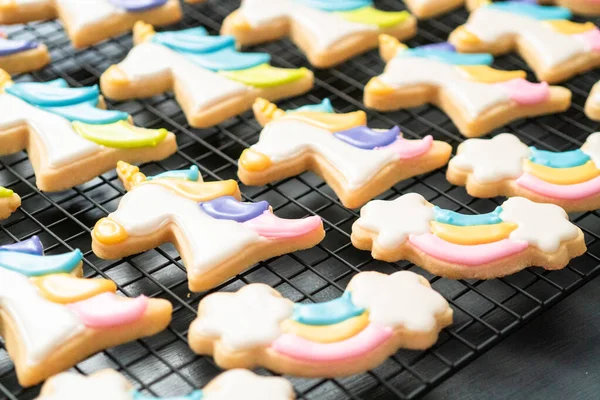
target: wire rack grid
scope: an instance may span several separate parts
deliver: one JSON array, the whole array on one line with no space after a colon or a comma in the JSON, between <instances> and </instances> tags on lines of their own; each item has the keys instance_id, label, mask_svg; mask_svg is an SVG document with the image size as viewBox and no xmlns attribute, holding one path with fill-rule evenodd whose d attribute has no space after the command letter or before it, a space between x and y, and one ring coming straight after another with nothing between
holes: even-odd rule
<instances>
[{"instance_id":1,"label":"wire rack grid","mask_svg":"<svg viewBox=\"0 0 600 400\"><path fill-rule=\"evenodd\" d=\"M294 218L315 214L324 218L327 238L315 248L262 262L213 290L230 292L248 283L267 283L295 302L325 301L339 296L352 276L359 271L374 270L389 273L399 270L412 270L425 275L455 310L455 323L443 332L434 348L424 352L400 351L381 366L366 373L342 379L291 379L299 399L411 399L420 397L533 318L593 278L600 272L600 215L596 211L570 215L585 233L588 253L574 261L564 270L552 272L531 268L506 278L484 281L440 279L407 262L387 263L373 260L367 252L359 251L350 244L349 233L358 212L344 208L331 190L317 175L307 173L263 187L242 187L245 198L253 201L268 200L280 216ZM78 364L75 369L86 374L108 367L119 369L143 391L154 396L179 396L204 385L220 372L210 357L196 356L188 347L186 334L203 294L189 294L184 266L171 244L121 260L108 261L97 258L90 249L90 231L96 221L115 209L124 191L114 171L62 193L46 194L36 189L34 173L24 152L0 158L0 185L12 188L23 197L23 207L0 225L0 245L39 235L50 254L79 248L84 252L86 277L101 276L115 281L121 294L168 298L175 306L171 327L156 336L108 349ZM178 135L179 151L167 160L142 166L147 175L197 165L206 180L236 179L236 161L243 149L257 141L260 128L249 111L210 129L191 129L171 93L145 100L108 104L132 114L138 125L151 128L166 127ZM52 21L5 28L12 38L42 40L50 48L54 63L40 72L17 77L17 80L47 81L61 77L74 86L95 84L106 67L123 59L133 44L129 34L78 52L72 49L59 22ZM600 78L598 72L590 72L565 84L573 93L574 104L567 113L512 123L502 131L514 132L524 141L549 150L565 150L578 147L597 126L584 116L582 106L592 85ZM329 97L340 113L364 108L361 101L365 82L382 71L384 65L374 50L330 70L316 72L316 87L309 94L280 103L283 108L297 107ZM503 199L473 199L462 189L447 183L444 169L402 182L379 197L389 200L407 192L416 192L437 205L465 213L491 212ZM367 110L371 126L385 128L398 123L408 137L422 137L429 134L456 147L463 139L446 115L434 107L425 106L414 109L384 114ZM185 19L173 29L202 25L216 34L224 17L239 6L239 0L208 1L202 5L184 5ZM467 12L460 10L433 20L421 22L418 36L407 43L411 46L445 40L451 31L466 20ZM5 348L0 348L0 395L10 399L32 399L38 394L40 388L21 389ZM283 40L255 47L273 55L273 64L285 67L308 65L304 57L290 41ZM514 54L496 60L498 68L527 70L526 64ZM376 1L381 9L397 10L405 8L398 0Z\"/></svg>"}]
</instances>

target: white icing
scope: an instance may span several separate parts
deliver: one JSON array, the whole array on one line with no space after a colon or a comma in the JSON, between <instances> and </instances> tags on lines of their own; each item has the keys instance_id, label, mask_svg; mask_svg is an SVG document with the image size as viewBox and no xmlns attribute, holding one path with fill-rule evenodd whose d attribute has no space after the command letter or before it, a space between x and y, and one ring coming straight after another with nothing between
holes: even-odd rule
<instances>
[{"instance_id":1,"label":"white icing","mask_svg":"<svg viewBox=\"0 0 600 400\"><path fill-rule=\"evenodd\" d=\"M510 240L525 241L545 252L549 253L553 253L559 250L561 242L577 237L579 230L575 225L570 222L567 213L560 207L556 205L536 203L525 198L519 197L515 197L509 199L503 203L500 218L505 222L515 223L519 227L510 233Z\"/></svg>"},{"instance_id":2,"label":"white icing","mask_svg":"<svg viewBox=\"0 0 600 400\"><path fill-rule=\"evenodd\" d=\"M284 119L271 122L261 132L258 143L252 146L253 149L268 156L274 164L291 159L309 151L319 154L332 164L344 177L350 190L357 189L364 185L389 163L398 160L398 154L392 149L368 150L357 148L338 139L329 131L301 121Z\"/></svg>"},{"instance_id":3,"label":"white icing","mask_svg":"<svg viewBox=\"0 0 600 400\"><path fill-rule=\"evenodd\" d=\"M414 234L424 234L430 232L430 223L434 218L434 212L432 207L428 205L425 199L421 195L414 193L410 193L402 196L392 201L375 200L370 202L361 209L360 217L356 222L357 226L376 233L375 243L380 247L387 249L393 249L403 244L409 235Z\"/></svg>"},{"instance_id":4,"label":"white icing","mask_svg":"<svg viewBox=\"0 0 600 400\"><path fill-rule=\"evenodd\" d=\"M471 172L476 180L482 183L496 182L506 179L515 179L522 175L523 171L522 167L523 161L530 156L531 150L515 136L511 134L504 133L497 136L492 139L468 139L459 146L456 156L450 160L449 166Z\"/></svg>"},{"instance_id":5,"label":"white icing","mask_svg":"<svg viewBox=\"0 0 600 400\"><path fill-rule=\"evenodd\" d=\"M33 106L18 98L7 94L0 94L0 129L6 129L28 124L32 133L36 135L44 145L49 167L60 167L84 158L103 149L104 148L83 138L73 130L70 122L66 119Z\"/></svg>"},{"instance_id":6,"label":"white icing","mask_svg":"<svg viewBox=\"0 0 600 400\"><path fill-rule=\"evenodd\" d=\"M510 94L506 89L499 85L476 82L471 80L455 66L450 64L420 57L400 56L393 58L387 65L383 74L378 77L382 82L394 88L400 88L421 85L431 85L439 88L452 98L459 108L465 111L470 119L476 119L485 111L494 106L511 100Z\"/></svg>"},{"instance_id":7,"label":"white icing","mask_svg":"<svg viewBox=\"0 0 600 400\"><path fill-rule=\"evenodd\" d=\"M240 83L229 79L224 76L205 69L198 66L176 52L164 46L153 43L141 43L133 48L122 62L118 66L131 81L147 81L166 73L172 73L178 92L186 98L194 112L199 112L203 108L216 104L221 100L247 92L252 89Z\"/></svg>"},{"instance_id":8,"label":"white icing","mask_svg":"<svg viewBox=\"0 0 600 400\"><path fill-rule=\"evenodd\" d=\"M44 386L45 390L49 389L50 394L41 396L37 400L126 400L133 400L132 389L132 385L120 374L113 370L105 370L90 376L86 376L72 372L65 372L51 378Z\"/></svg>"},{"instance_id":9,"label":"white icing","mask_svg":"<svg viewBox=\"0 0 600 400\"><path fill-rule=\"evenodd\" d=\"M260 376L248 370L240 369L234 369L223 373L210 382L204 390L204 395L203 400L291 400L294 396L293 386L284 378L276 377L266 377Z\"/></svg>"},{"instance_id":10,"label":"white icing","mask_svg":"<svg viewBox=\"0 0 600 400\"><path fill-rule=\"evenodd\" d=\"M298 25L298 30L306 30L311 36L310 44L316 46L318 50L325 51L340 41L355 34L378 31L378 27L370 25L347 21L334 13L323 11L302 5L290 0L244 0L239 10L240 14L244 16L249 24L255 28L279 19L285 18Z\"/></svg>"},{"instance_id":11,"label":"white icing","mask_svg":"<svg viewBox=\"0 0 600 400\"><path fill-rule=\"evenodd\" d=\"M85 330L85 326L74 313L64 306L50 302L39 295L37 290L27 277L15 272L0 268L0 306L10 317L15 324L18 335L24 347L26 363L33 366L43 362L51 353L70 339Z\"/></svg>"},{"instance_id":12,"label":"white icing","mask_svg":"<svg viewBox=\"0 0 600 400\"><path fill-rule=\"evenodd\" d=\"M515 13L511 13L485 7L481 7L472 13L465 27L470 32L479 37L483 42L492 43L511 35L516 35L526 44L527 50L533 52L535 56L545 67L550 68L560 65L566 61L579 54L590 52L592 48L576 35L569 35L560 33L544 22Z\"/></svg>"},{"instance_id":13,"label":"white icing","mask_svg":"<svg viewBox=\"0 0 600 400\"><path fill-rule=\"evenodd\" d=\"M291 317L294 307L294 303L282 297L272 288L263 284L252 284L244 287L235 293L215 293L204 298L200 303L199 316L192 326L197 333L206 337L219 338L222 345L232 350L246 350L259 346L267 346L283 334L280 326L281 322Z\"/></svg>"},{"instance_id":14,"label":"white icing","mask_svg":"<svg viewBox=\"0 0 600 400\"><path fill-rule=\"evenodd\" d=\"M263 239L254 231L237 222L223 219L215 219L203 212L197 203L184 197L178 195L174 192L157 184L144 184L133 189L123 197L116 212L110 214L109 218L120 224L132 236L144 236L157 232L169 224L175 224L182 231L192 255L191 264L186 266L189 271L199 273L212 269L236 254L243 251L249 245Z\"/></svg>"},{"instance_id":15,"label":"white icing","mask_svg":"<svg viewBox=\"0 0 600 400\"><path fill-rule=\"evenodd\" d=\"M404 328L412 331L427 332L434 330L437 325L436 316L445 312L449 307L447 301L437 292L431 288L423 285L419 279L419 275L408 271L402 271L389 275L374 272L363 272L355 276L350 283L353 303L368 310L370 322L383 326L393 328Z\"/></svg>"},{"instance_id":16,"label":"white icing","mask_svg":"<svg viewBox=\"0 0 600 400\"><path fill-rule=\"evenodd\" d=\"M590 157L594 163L596 167L600 169L600 132L597 132L590 135L587 139L585 143L582 148L582 151Z\"/></svg>"},{"instance_id":17,"label":"white icing","mask_svg":"<svg viewBox=\"0 0 600 400\"><path fill-rule=\"evenodd\" d=\"M118 7L113 4L108 0L55 0L57 5L60 9L64 19L68 21L70 29L75 30L79 30L85 28L86 26L101 23L119 14L125 13L125 10Z\"/></svg>"}]
</instances>

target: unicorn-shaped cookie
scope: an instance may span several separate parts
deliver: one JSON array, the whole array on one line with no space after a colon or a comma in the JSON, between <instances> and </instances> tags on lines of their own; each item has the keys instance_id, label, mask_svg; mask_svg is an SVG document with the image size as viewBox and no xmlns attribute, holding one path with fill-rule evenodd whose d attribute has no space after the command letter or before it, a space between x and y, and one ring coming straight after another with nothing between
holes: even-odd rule
<instances>
[{"instance_id":1,"label":"unicorn-shaped cookie","mask_svg":"<svg viewBox=\"0 0 600 400\"><path fill-rule=\"evenodd\" d=\"M414 349L426 349L435 343L441 330L452 323L453 312L444 298L432 288L426 278L411 272L403 271L389 275L373 272L362 272L353 277L344 293L338 299L318 304L294 303L269 286L262 284L253 284L243 287L235 293L214 293L204 298L199 305L198 318L192 323L188 335L191 348L199 354L213 355L217 364L224 369L264 367L279 373L307 377L339 377L361 373L378 366L401 348Z\"/></svg>"},{"instance_id":2,"label":"unicorn-shaped cookie","mask_svg":"<svg viewBox=\"0 0 600 400\"><path fill-rule=\"evenodd\" d=\"M111 66L101 77L102 93L109 98L120 100L148 97L172 90L192 127L207 127L217 124L250 108L257 97L264 97L275 100L305 93L313 87L314 74L306 68L292 69L275 68L269 65L270 55L266 53L242 53L237 51L234 38L230 36L209 36L205 28L199 27L178 31L156 33L151 25L139 22L134 26L134 40L135 46L121 63Z\"/></svg>"},{"instance_id":3,"label":"unicorn-shaped cookie","mask_svg":"<svg viewBox=\"0 0 600 400\"><path fill-rule=\"evenodd\" d=\"M468 279L490 279L515 273L529 266L540 266L551 270L564 268L572 258L582 255L586 250L583 232L569 220L565 211L556 205L535 203L527 199L518 197L509 199L491 213L479 215L466 215L442 209L429 203L420 194L412 193L400 197L392 201L374 200L362 208L360 218L353 224L351 241L357 248L371 251L374 258L389 261L408 260L437 275L453 278Z\"/></svg>"},{"instance_id":4,"label":"unicorn-shaped cookie","mask_svg":"<svg viewBox=\"0 0 600 400\"><path fill-rule=\"evenodd\" d=\"M14 362L18 379L22 386L32 386L59 372L66 370L98 351L143 337L152 335L166 328L171 318L172 307L170 302L160 299L150 299L143 296L132 299L115 295L117 288L113 281L102 279L82 279L82 253L78 250L64 254L44 256L42 244L37 237L11 245L0 246L0 333L4 339L9 356Z\"/></svg>"},{"instance_id":5,"label":"unicorn-shaped cookie","mask_svg":"<svg viewBox=\"0 0 600 400\"><path fill-rule=\"evenodd\" d=\"M132 162L143 162L164 159L177 150L176 137L165 129L152 130L135 127L131 122L128 114L120 111L103 109L104 105L97 86L76 88L69 88L67 82L62 79L44 83L13 83L5 72L0 70L0 148L0 156L14 153L26 149L34 169L38 188L45 191L59 191L84 183L105 172L120 159Z\"/></svg>"},{"instance_id":6,"label":"unicorn-shaped cookie","mask_svg":"<svg viewBox=\"0 0 600 400\"><path fill-rule=\"evenodd\" d=\"M9 40L4 33L0 30L0 69L4 70L10 74L15 74L28 72L40 69L51 62L50 57L47 47L39 42L27 40Z\"/></svg>"},{"instance_id":7,"label":"unicorn-shaped cookie","mask_svg":"<svg viewBox=\"0 0 600 400\"><path fill-rule=\"evenodd\" d=\"M289 36L307 56L311 64L319 68L331 67L377 46L377 34L385 33L403 40L413 36L416 32L416 19L406 11L394 12L386 12L375 9L371 0L336 1L324 0L243 0L240 8L232 13L224 20L221 33L234 36L240 45L252 45L274 40Z\"/></svg>"},{"instance_id":8,"label":"unicorn-shaped cookie","mask_svg":"<svg viewBox=\"0 0 600 400\"><path fill-rule=\"evenodd\" d=\"M456 29L450 36L449 41L461 52L487 52L498 55L517 50L521 56L530 66L539 80L554 83L563 81L600 65L600 31L592 22L578 23L570 21L571 12L564 7L542 6L526 1L506 1L483 5L472 12L466 24Z\"/></svg>"},{"instance_id":9,"label":"unicorn-shaped cookie","mask_svg":"<svg viewBox=\"0 0 600 400\"><path fill-rule=\"evenodd\" d=\"M257 143L242 153L238 165L238 176L245 185L262 185L310 170L322 176L333 189L346 207L357 208L400 181L445 166L450 156L452 146L428 136L420 140L406 140L397 126L387 130L378 130L367 127L366 114L363 110L344 114L335 114L332 110L308 108L285 112L266 100L260 99L255 103L254 110L257 120L265 126Z\"/></svg>"},{"instance_id":10,"label":"unicorn-shaped cookie","mask_svg":"<svg viewBox=\"0 0 600 400\"><path fill-rule=\"evenodd\" d=\"M129 192L122 199L116 211L97 222L92 234L94 251L100 258L111 259L139 253L156 247L165 242L172 242L180 253L188 271L189 288L193 291L204 291L214 287L258 262L279 255L316 246L325 236L321 219L316 216L300 219L284 219L276 217L267 201L252 203L240 202L240 193L236 181L203 182L196 166L184 171L170 171L154 177L146 177L138 168L125 163L119 163L117 170Z\"/></svg>"},{"instance_id":11,"label":"unicorn-shaped cookie","mask_svg":"<svg viewBox=\"0 0 600 400\"><path fill-rule=\"evenodd\" d=\"M418 106L428 103L436 105L446 112L463 135L470 137L480 136L511 121L521 118L564 111L569 107L571 100L571 93L567 88L551 86L545 83L532 83L525 80L526 75L525 71L504 71L491 68L493 57L489 54L461 54L449 43L432 44L410 49L390 36L381 36L381 57L388 62L383 74L372 79L365 87L364 101L366 106L381 111L391 111Z\"/></svg>"}]
</instances>

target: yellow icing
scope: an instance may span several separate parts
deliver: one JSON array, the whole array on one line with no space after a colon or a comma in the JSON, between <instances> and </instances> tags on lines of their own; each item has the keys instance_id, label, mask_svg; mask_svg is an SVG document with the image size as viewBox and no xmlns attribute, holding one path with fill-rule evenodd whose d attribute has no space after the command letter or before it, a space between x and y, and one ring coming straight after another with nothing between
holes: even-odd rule
<instances>
[{"instance_id":1,"label":"yellow icing","mask_svg":"<svg viewBox=\"0 0 600 400\"><path fill-rule=\"evenodd\" d=\"M88 279L78 278L68 274L55 274L31 278L32 283L36 285L41 295L50 301L55 303L66 304L84 300L102 293L111 292L116 292L116 284L112 281L104 279Z\"/></svg>"},{"instance_id":2,"label":"yellow icing","mask_svg":"<svg viewBox=\"0 0 600 400\"><path fill-rule=\"evenodd\" d=\"M527 159L523 166L525 172L527 172L544 181L549 183L561 185L567 185L580 183L588 181L600 175L600 171L595 165L593 161L589 161L582 165L576 167L566 168L554 168L533 163Z\"/></svg>"},{"instance_id":3,"label":"yellow icing","mask_svg":"<svg viewBox=\"0 0 600 400\"><path fill-rule=\"evenodd\" d=\"M154 179L150 181L141 182L139 186L149 184L156 185L160 185L171 190L179 195L197 202L203 202L212 200L219 197L228 196L233 196L239 200L241 196L237 182L235 180L231 180L208 182L195 182L191 181L165 178L166 179Z\"/></svg>"},{"instance_id":4,"label":"yellow icing","mask_svg":"<svg viewBox=\"0 0 600 400\"><path fill-rule=\"evenodd\" d=\"M291 320L287 320L282 324L282 328L286 333L290 333L311 341L321 343L330 343L342 341L354 336L364 329L369 323L369 314L365 312L359 316L351 318L339 323L332 325L317 326L313 325L307 325Z\"/></svg>"},{"instance_id":5,"label":"yellow icing","mask_svg":"<svg viewBox=\"0 0 600 400\"><path fill-rule=\"evenodd\" d=\"M292 83L297 81L305 77L310 74L309 70L305 68L292 69L278 68L272 66L268 64L262 64L255 67L243 70L231 71L219 71L220 74L230 79L241 83L245 85L260 88L270 88Z\"/></svg>"},{"instance_id":6,"label":"yellow icing","mask_svg":"<svg viewBox=\"0 0 600 400\"><path fill-rule=\"evenodd\" d=\"M393 87L389 86L379 79L377 78L373 78L366 84L365 91L375 95L383 96L392 95L395 91Z\"/></svg>"},{"instance_id":7,"label":"yellow icing","mask_svg":"<svg viewBox=\"0 0 600 400\"><path fill-rule=\"evenodd\" d=\"M464 26L460 26L455 30L454 34L461 43L468 45L477 45L481 43L481 39L478 36L471 32L467 30Z\"/></svg>"},{"instance_id":8,"label":"yellow icing","mask_svg":"<svg viewBox=\"0 0 600 400\"><path fill-rule=\"evenodd\" d=\"M92 234L97 241L103 244L108 245L113 245L122 243L126 241L128 237L128 234L124 227L123 227L115 221L108 218L101 218L96 224L93 230Z\"/></svg>"},{"instance_id":9,"label":"yellow icing","mask_svg":"<svg viewBox=\"0 0 600 400\"><path fill-rule=\"evenodd\" d=\"M277 105L265 99L261 98L257 98L254 103L252 108L256 118L262 126L266 125L269 121L283 117L286 113L282 110L277 107Z\"/></svg>"},{"instance_id":10,"label":"yellow icing","mask_svg":"<svg viewBox=\"0 0 600 400\"><path fill-rule=\"evenodd\" d=\"M127 75L120 67L116 65L112 65L107 69L103 75L103 79L106 79L110 84L115 85L122 86L129 85L130 81Z\"/></svg>"},{"instance_id":11,"label":"yellow icing","mask_svg":"<svg viewBox=\"0 0 600 400\"><path fill-rule=\"evenodd\" d=\"M263 171L267 169L272 165L272 161L268 156L248 148L243 151L240 157L239 162L240 167L248 171L253 172L258 172Z\"/></svg>"},{"instance_id":12,"label":"yellow icing","mask_svg":"<svg viewBox=\"0 0 600 400\"><path fill-rule=\"evenodd\" d=\"M124 185L126 190L131 190L135 186L146 180L146 176L140 171L138 167L123 161L118 161L117 166L117 173Z\"/></svg>"},{"instance_id":13,"label":"yellow icing","mask_svg":"<svg viewBox=\"0 0 600 400\"><path fill-rule=\"evenodd\" d=\"M154 27L151 25L142 21L137 21L134 26L133 31L134 43L139 44L151 40L156 33Z\"/></svg>"},{"instance_id":14,"label":"yellow icing","mask_svg":"<svg viewBox=\"0 0 600 400\"><path fill-rule=\"evenodd\" d=\"M400 42L397 38L390 35L384 34L380 34L378 38L379 44L380 54L382 58L386 61L390 60L400 51L408 49L408 46Z\"/></svg>"},{"instance_id":15,"label":"yellow icing","mask_svg":"<svg viewBox=\"0 0 600 400\"><path fill-rule=\"evenodd\" d=\"M119 121L114 123L103 125L86 124L75 120L72 124L74 130L80 135L86 139L100 145L112 148L125 149L129 149L147 147L155 147L165 139L168 134L166 129L149 129L132 126L128 121Z\"/></svg>"},{"instance_id":16,"label":"yellow icing","mask_svg":"<svg viewBox=\"0 0 600 400\"><path fill-rule=\"evenodd\" d=\"M0 187L0 198L6 198L11 197L14 195L14 191L13 190L2 187Z\"/></svg>"},{"instance_id":17,"label":"yellow icing","mask_svg":"<svg viewBox=\"0 0 600 400\"><path fill-rule=\"evenodd\" d=\"M460 226L452 225L436 222L431 222L430 226L433 234L448 242L463 245L474 245L490 243L508 238L511 232L517 228L517 224L508 223L504 223L486 225L466 226Z\"/></svg>"},{"instance_id":18,"label":"yellow icing","mask_svg":"<svg viewBox=\"0 0 600 400\"><path fill-rule=\"evenodd\" d=\"M472 80L484 83L494 83L507 81L520 78L525 79L526 77L526 72L520 70L510 71L498 70L485 65L473 65L469 66L458 66L457 68L463 72Z\"/></svg>"},{"instance_id":19,"label":"yellow icing","mask_svg":"<svg viewBox=\"0 0 600 400\"><path fill-rule=\"evenodd\" d=\"M336 13L344 19L348 21L370 25L375 25L381 28L392 28L406 21L411 15L408 11L388 12L376 9L370 6L359 8L360 9Z\"/></svg>"},{"instance_id":20,"label":"yellow icing","mask_svg":"<svg viewBox=\"0 0 600 400\"><path fill-rule=\"evenodd\" d=\"M336 114L317 112L296 112L284 115L281 119L290 120L296 120L308 123L317 127L333 132L337 132L351 129L358 126L364 126L367 122L367 117L365 111L359 111L343 114Z\"/></svg>"},{"instance_id":21,"label":"yellow icing","mask_svg":"<svg viewBox=\"0 0 600 400\"><path fill-rule=\"evenodd\" d=\"M572 34L579 34L587 32L597 28L592 22L578 23L568 20L551 20L544 22L556 31L560 33L569 35Z\"/></svg>"}]
</instances>

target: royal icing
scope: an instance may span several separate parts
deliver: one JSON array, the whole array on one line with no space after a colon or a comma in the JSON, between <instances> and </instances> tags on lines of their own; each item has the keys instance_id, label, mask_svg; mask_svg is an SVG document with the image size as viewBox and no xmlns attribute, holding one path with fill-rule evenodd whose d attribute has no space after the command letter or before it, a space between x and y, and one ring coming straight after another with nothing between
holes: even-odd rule
<instances>
[{"instance_id":1,"label":"royal icing","mask_svg":"<svg viewBox=\"0 0 600 400\"><path fill-rule=\"evenodd\" d=\"M110 370L106 370L87 377L74 372L65 372L55 376L48 380L44 386L44 390L51 393L41 395L37 400L75 400L83 398L90 400L135 400L132 393L132 385L121 375L115 371Z\"/></svg>"},{"instance_id":2,"label":"royal icing","mask_svg":"<svg viewBox=\"0 0 600 400\"><path fill-rule=\"evenodd\" d=\"M0 267L6 269L14 271L29 277L60 273L70 273L80 266L83 258L83 256L80 250L76 250L72 252L59 255L54 255L46 256L34 254L30 254L28 248L10 248L6 251L0 251Z\"/></svg>"},{"instance_id":3,"label":"royal icing","mask_svg":"<svg viewBox=\"0 0 600 400\"><path fill-rule=\"evenodd\" d=\"M68 305L69 309L79 316L82 322L89 328L106 328L125 325L132 323L141 319L146 311L148 304L148 297L141 296L131 300L117 296L113 293L108 293L102 293L88 299L82 300Z\"/></svg>"},{"instance_id":4,"label":"royal icing","mask_svg":"<svg viewBox=\"0 0 600 400\"><path fill-rule=\"evenodd\" d=\"M0 246L0 252L14 252L40 256L44 255L43 246L38 236L34 236L24 241L12 244L4 245Z\"/></svg>"},{"instance_id":5,"label":"royal icing","mask_svg":"<svg viewBox=\"0 0 600 400\"><path fill-rule=\"evenodd\" d=\"M38 48L40 44L34 41L16 40L11 40L4 38L0 36L0 57L3 57L15 54L24 52Z\"/></svg>"}]
</instances>

